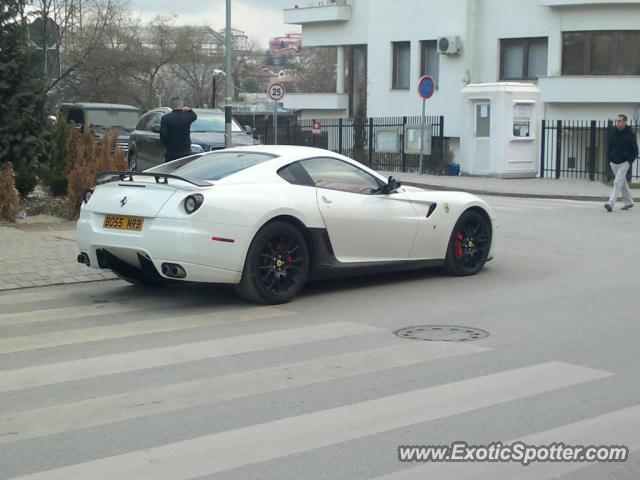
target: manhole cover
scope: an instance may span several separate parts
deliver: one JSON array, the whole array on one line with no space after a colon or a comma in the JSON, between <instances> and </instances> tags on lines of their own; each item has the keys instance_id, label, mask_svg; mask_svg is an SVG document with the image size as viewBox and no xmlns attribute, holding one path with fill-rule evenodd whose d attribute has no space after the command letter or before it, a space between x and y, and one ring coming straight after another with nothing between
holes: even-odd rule
<instances>
[{"instance_id":1,"label":"manhole cover","mask_svg":"<svg viewBox=\"0 0 640 480\"><path fill-rule=\"evenodd\" d=\"M480 329L462 326L446 325L422 325L402 328L395 331L393 333L401 338L428 341L447 341L452 342L473 341L485 338L489 336L489 332Z\"/></svg>"}]
</instances>

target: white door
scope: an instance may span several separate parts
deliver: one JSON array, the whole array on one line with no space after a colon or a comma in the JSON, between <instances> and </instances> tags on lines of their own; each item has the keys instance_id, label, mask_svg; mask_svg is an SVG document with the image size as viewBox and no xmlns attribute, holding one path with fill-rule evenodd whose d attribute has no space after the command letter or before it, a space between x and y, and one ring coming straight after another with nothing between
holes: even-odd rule
<instances>
[{"instance_id":1,"label":"white door","mask_svg":"<svg viewBox=\"0 0 640 480\"><path fill-rule=\"evenodd\" d=\"M332 158L315 158L301 162L316 186L318 205L327 229L336 258L342 262L395 261L408 260L417 231L418 221L415 210L403 192L388 194L379 193L381 182L363 170L346 162Z\"/></svg>"},{"instance_id":2,"label":"white door","mask_svg":"<svg viewBox=\"0 0 640 480\"><path fill-rule=\"evenodd\" d=\"M474 167L472 173L483 174L491 174L490 140L491 120L491 106L489 102L477 102L475 106L474 152L474 159L473 163Z\"/></svg>"}]
</instances>

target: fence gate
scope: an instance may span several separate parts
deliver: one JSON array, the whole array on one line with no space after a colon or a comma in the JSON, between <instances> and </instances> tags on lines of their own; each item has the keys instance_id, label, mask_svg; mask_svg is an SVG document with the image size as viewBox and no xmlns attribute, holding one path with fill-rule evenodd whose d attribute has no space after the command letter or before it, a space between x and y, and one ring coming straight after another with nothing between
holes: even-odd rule
<instances>
[{"instance_id":1,"label":"fence gate","mask_svg":"<svg viewBox=\"0 0 640 480\"><path fill-rule=\"evenodd\" d=\"M541 143L540 176L544 178L570 178L595 180L602 181L610 179L612 175L607 159L607 141L609 133L614 127L612 121L559 121L543 120L541 130ZM639 162L635 161L628 176L631 180L640 178ZM640 132L640 125L630 126L637 136Z\"/></svg>"}]
</instances>

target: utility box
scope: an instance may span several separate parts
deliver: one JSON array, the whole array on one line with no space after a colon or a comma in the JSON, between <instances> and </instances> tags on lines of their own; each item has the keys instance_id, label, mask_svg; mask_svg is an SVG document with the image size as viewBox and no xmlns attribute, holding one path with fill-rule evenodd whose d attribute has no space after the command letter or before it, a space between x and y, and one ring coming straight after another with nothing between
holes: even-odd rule
<instances>
[{"instance_id":1,"label":"utility box","mask_svg":"<svg viewBox=\"0 0 640 480\"><path fill-rule=\"evenodd\" d=\"M539 144L540 89L535 85L520 83L505 82L501 83L470 84L462 90L463 108L463 122L460 141L462 174L495 176L505 178L525 178L537 176Z\"/></svg>"}]
</instances>

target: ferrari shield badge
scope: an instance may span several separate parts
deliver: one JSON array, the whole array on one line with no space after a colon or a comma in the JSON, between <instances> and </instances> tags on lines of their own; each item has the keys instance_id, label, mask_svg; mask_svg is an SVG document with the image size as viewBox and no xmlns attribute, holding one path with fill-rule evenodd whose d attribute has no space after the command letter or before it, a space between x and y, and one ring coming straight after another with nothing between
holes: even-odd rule
<instances>
[{"instance_id":1,"label":"ferrari shield badge","mask_svg":"<svg viewBox=\"0 0 640 480\"><path fill-rule=\"evenodd\" d=\"M445 212L446 213L448 214L450 209L449 205L447 204L449 203L445 203L443 207Z\"/></svg>"}]
</instances>

